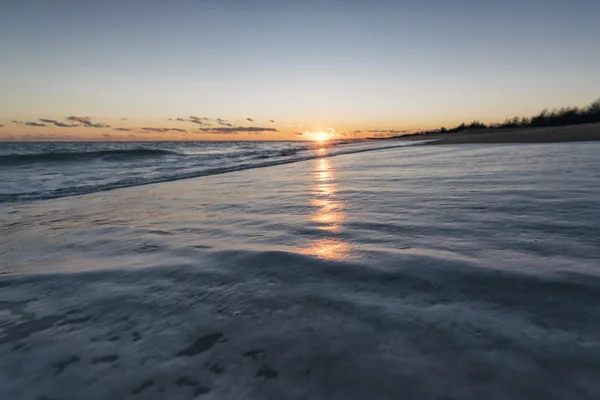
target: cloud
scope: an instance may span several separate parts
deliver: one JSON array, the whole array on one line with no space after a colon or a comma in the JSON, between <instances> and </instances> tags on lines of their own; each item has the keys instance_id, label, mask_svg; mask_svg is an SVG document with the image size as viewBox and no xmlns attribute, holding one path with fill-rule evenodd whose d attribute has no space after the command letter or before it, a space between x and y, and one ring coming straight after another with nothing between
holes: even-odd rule
<instances>
[{"instance_id":1,"label":"cloud","mask_svg":"<svg viewBox=\"0 0 600 400\"><path fill-rule=\"evenodd\" d=\"M110 125L101 123L96 123L92 122L92 118L90 117L83 117L71 116L66 118L66 120L79 123L86 127L97 128L105 128L110 127Z\"/></svg>"},{"instance_id":2,"label":"cloud","mask_svg":"<svg viewBox=\"0 0 600 400\"><path fill-rule=\"evenodd\" d=\"M222 126L229 127L234 127L229 121L220 118L214 119L209 118L205 117L191 116L187 118L175 118L176 121L183 122L190 122L198 125L205 126L210 126L214 125L210 122L213 122ZM249 117L245 119L250 122L255 122L256 120ZM272 120L270 121L274 123L276 121Z\"/></svg>"},{"instance_id":3,"label":"cloud","mask_svg":"<svg viewBox=\"0 0 600 400\"><path fill-rule=\"evenodd\" d=\"M301 136L305 135L304 134L303 132L294 132L294 135Z\"/></svg>"},{"instance_id":4,"label":"cloud","mask_svg":"<svg viewBox=\"0 0 600 400\"><path fill-rule=\"evenodd\" d=\"M233 127L233 125L229 123L228 122L228 121L221 119L216 119L215 121L219 124L223 126L232 127Z\"/></svg>"},{"instance_id":5,"label":"cloud","mask_svg":"<svg viewBox=\"0 0 600 400\"><path fill-rule=\"evenodd\" d=\"M16 124L20 124L28 126L41 127L45 127L49 125L53 125L59 127L76 127L80 125L74 124L66 124L62 122L56 120L48 119L42 119L44 118L38 120L42 122L25 122L13 120L11 121Z\"/></svg>"},{"instance_id":6,"label":"cloud","mask_svg":"<svg viewBox=\"0 0 600 400\"><path fill-rule=\"evenodd\" d=\"M122 131L131 131L131 129L127 128L113 128L113 130Z\"/></svg>"},{"instance_id":7,"label":"cloud","mask_svg":"<svg viewBox=\"0 0 600 400\"><path fill-rule=\"evenodd\" d=\"M275 123L275 120L270 119L272 120L268 121L271 123Z\"/></svg>"},{"instance_id":8,"label":"cloud","mask_svg":"<svg viewBox=\"0 0 600 400\"><path fill-rule=\"evenodd\" d=\"M137 139L137 137L135 135L131 134L129 135L128 136L128 137L133 139Z\"/></svg>"},{"instance_id":9,"label":"cloud","mask_svg":"<svg viewBox=\"0 0 600 400\"><path fill-rule=\"evenodd\" d=\"M77 127L80 125L76 124L66 124L58 121L54 123L55 126L60 127Z\"/></svg>"},{"instance_id":10,"label":"cloud","mask_svg":"<svg viewBox=\"0 0 600 400\"><path fill-rule=\"evenodd\" d=\"M48 124L52 124L58 127L77 127L81 125L75 124L66 124L62 122L56 120L48 119L39 119L40 121Z\"/></svg>"},{"instance_id":11,"label":"cloud","mask_svg":"<svg viewBox=\"0 0 600 400\"><path fill-rule=\"evenodd\" d=\"M109 134L103 134L103 138L104 137L110 138L112 136Z\"/></svg>"},{"instance_id":12,"label":"cloud","mask_svg":"<svg viewBox=\"0 0 600 400\"><path fill-rule=\"evenodd\" d=\"M44 123L32 122L25 122L13 120L11 122L15 124L30 126L37 127L45 127L48 125Z\"/></svg>"},{"instance_id":13,"label":"cloud","mask_svg":"<svg viewBox=\"0 0 600 400\"><path fill-rule=\"evenodd\" d=\"M202 118L194 116L190 116L189 120L187 121L200 125L211 125L206 122L207 121L210 119L206 118Z\"/></svg>"},{"instance_id":14,"label":"cloud","mask_svg":"<svg viewBox=\"0 0 600 400\"><path fill-rule=\"evenodd\" d=\"M72 116L65 118L70 121L79 122L83 124L90 123L91 118L89 117L81 117Z\"/></svg>"},{"instance_id":15,"label":"cloud","mask_svg":"<svg viewBox=\"0 0 600 400\"><path fill-rule=\"evenodd\" d=\"M199 129L200 130L196 132L204 133L217 134L237 134L241 132L248 133L254 133L256 134L264 132L277 132L277 129L272 128L258 127L236 127L230 126L232 127L203 128Z\"/></svg>"},{"instance_id":16,"label":"cloud","mask_svg":"<svg viewBox=\"0 0 600 400\"><path fill-rule=\"evenodd\" d=\"M4 125L0 124L0 127L4 127Z\"/></svg>"},{"instance_id":17,"label":"cloud","mask_svg":"<svg viewBox=\"0 0 600 400\"><path fill-rule=\"evenodd\" d=\"M206 126L210 126L212 125L206 121L210 121L210 119L208 118L194 116L190 116L189 118L177 118L174 120L181 122L189 122L200 125Z\"/></svg>"},{"instance_id":18,"label":"cloud","mask_svg":"<svg viewBox=\"0 0 600 400\"><path fill-rule=\"evenodd\" d=\"M140 129L144 130L142 131L152 132L165 133L170 131L183 132L181 133L187 132L187 130L178 128L173 128L153 127L144 127ZM118 130L122 130L124 129L120 129Z\"/></svg>"},{"instance_id":19,"label":"cloud","mask_svg":"<svg viewBox=\"0 0 600 400\"><path fill-rule=\"evenodd\" d=\"M143 127L142 129L143 131L152 132L166 133L167 132L171 129L167 128L163 128L149 127Z\"/></svg>"}]
</instances>

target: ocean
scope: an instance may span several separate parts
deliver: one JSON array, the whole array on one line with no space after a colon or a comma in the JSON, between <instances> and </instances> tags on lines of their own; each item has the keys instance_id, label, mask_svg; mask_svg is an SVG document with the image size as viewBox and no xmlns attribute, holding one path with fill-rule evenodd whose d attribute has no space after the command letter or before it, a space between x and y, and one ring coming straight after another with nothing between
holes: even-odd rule
<instances>
[{"instance_id":1,"label":"ocean","mask_svg":"<svg viewBox=\"0 0 600 400\"><path fill-rule=\"evenodd\" d=\"M389 140L326 144L297 142L180 143L1 144L0 153L0 398L5 399L446 399L599 399L600 393L600 142L508 145L433 145Z\"/></svg>"},{"instance_id":2,"label":"ocean","mask_svg":"<svg viewBox=\"0 0 600 400\"><path fill-rule=\"evenodd\" d=\"M323 143L293 141L273 142L243 142L102 142L6 143L0 144L0 166L4 172L3 180L0 184L0 202L20 200L49 199L127 187L164 182L282 164L321 157L393 147L423 144L428 142L390 144L372 141L335 141Z\"/></svg>"}]
</instances>

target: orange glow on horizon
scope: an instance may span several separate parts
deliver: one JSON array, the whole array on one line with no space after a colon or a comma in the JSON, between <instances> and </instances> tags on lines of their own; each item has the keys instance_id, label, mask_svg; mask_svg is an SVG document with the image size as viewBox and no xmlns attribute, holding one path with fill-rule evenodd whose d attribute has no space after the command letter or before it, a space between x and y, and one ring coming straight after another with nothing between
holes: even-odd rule
<instances>
[{"instance_id":1,"label":"orange glow on horizon","mask_svg":"<svg viewBox=\"0 0 600 400\"><path fill-rule=\"evenodd\" d=\"M315 135L315 139L320 142L322 142L326 141L330 139L329 135L325 132L317 132Z\"/></svg>"}]
</instances>

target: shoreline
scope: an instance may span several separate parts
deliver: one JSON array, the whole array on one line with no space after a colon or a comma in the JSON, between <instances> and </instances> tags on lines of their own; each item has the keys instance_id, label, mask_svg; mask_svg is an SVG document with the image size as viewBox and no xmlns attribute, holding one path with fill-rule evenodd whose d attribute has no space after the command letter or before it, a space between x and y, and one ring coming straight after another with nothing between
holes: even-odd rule
<instances>
[{"instance_id":1,"label":"shoreline","mask_svg":"<svg viewBox=\"0 0 600 400\"><path fill-rule=\"evenodd\" d=\"M399 140L415 141L430 140L438 140L429 144L435 145L458 144L486 144L503 143L508 144L512 143L516 144L521 143L547 143L570 142L600 141L600 122L595 124L534 128L495 130L470 130L457 133L431 134L416 135L404 138L400 137Z\"/></svg>"}]
</instances>

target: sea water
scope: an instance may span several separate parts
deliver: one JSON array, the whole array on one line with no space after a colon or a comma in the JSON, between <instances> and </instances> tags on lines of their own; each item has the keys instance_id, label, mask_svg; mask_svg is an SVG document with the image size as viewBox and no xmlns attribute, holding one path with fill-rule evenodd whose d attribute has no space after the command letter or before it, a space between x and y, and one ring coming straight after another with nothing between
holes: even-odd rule
<instances>
[{"instance_id":1,"label":"sea water","mask_svg":"<svg viewBox=\"0 0 600 400\"><path fill-rule=\"evenodd\" d=\"M359 153L336 155L309 148L306 160L159 183L49 199L40 195L20 196L25 192L40 192L36 176L17 179L12 175L28 173L22 162L2 170L2 183L23 181L28 190L3 188L6 197L0 207L0 399L202 398L223 399L481 399L588 399L600 396L600 173L600 143L513 145L432 145L371 150L362 142ZM71 161L72 168L120 162L93 155L90 160ZM47 183L47 191L76 186L61 178ZM43 161L47 174L64 167L64 162ZM146 156L134 162L151 163Z\"/></svg>"},{"instance_id":2,"label":"sea water","mask_svg":"<svg viewBox=\"0 0 600 400\"><path fill-rule=\"evenodd\" d=\"M195 142L108 142L0 143L0 166L2 173L0 184L0 202L19 200L47 199L176 180L282 164L314 158L386 148L425 144L431 141L408 142L355 141L312 142L288 141Z\"/></svg>"}]
</instances>

